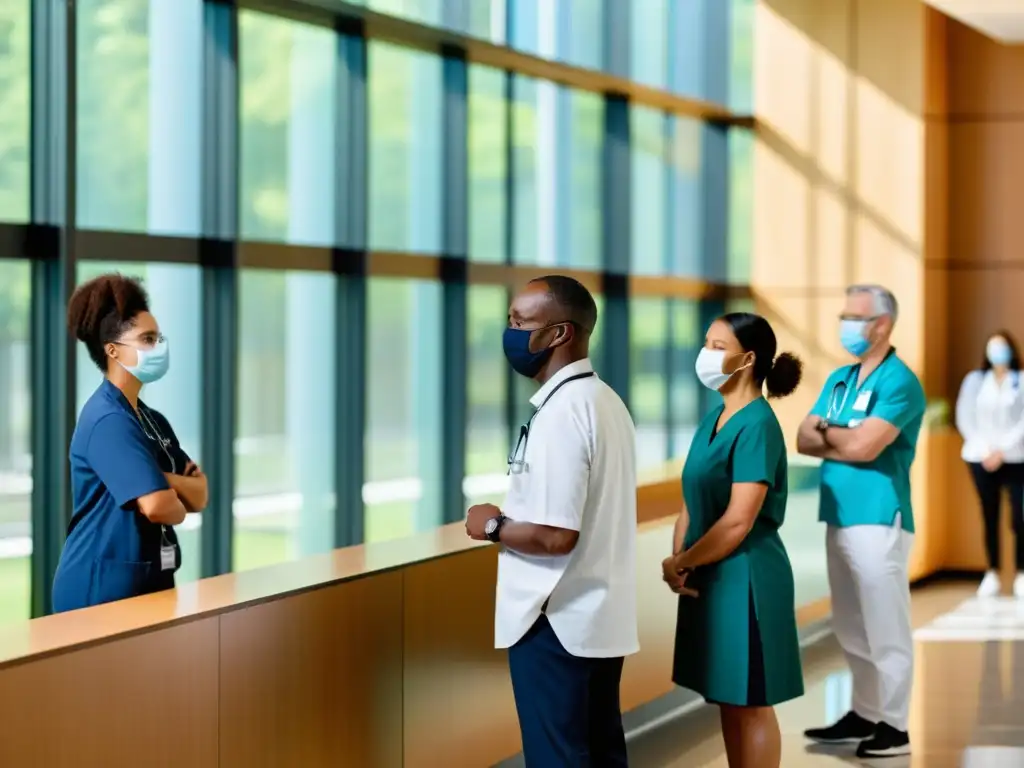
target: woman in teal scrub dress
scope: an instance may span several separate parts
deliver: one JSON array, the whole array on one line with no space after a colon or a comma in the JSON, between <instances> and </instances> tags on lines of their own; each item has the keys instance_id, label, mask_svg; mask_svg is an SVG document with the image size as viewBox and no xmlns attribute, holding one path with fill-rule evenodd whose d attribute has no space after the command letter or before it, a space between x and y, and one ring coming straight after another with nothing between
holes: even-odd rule
<instances>
[{"instance_id":1,"label":"woman in teal scrub dress","mask_svg":"<svg viewBox=\"0 0 1024 768\"><path fill-rule=\"evenodd\" d=\"M695 367L702 384L722 394L722 403L703 419L693 440L683 471L684 507L676 526L673 554L663 562L664 580L680 595L673 673L674 683L697 692L720 707L723 734L730 768L778 768L781 758L781 737L773 706L804 694L794 603L794 583L791 565L778 531L784 520L787 495L787 459L783 433L772 409L762 394L780 398L793 392L801 379L801 362L789 353L778 354L775 334L765 318L751 313L730 313L718 319L710 327Z\"/></svg>"}]
</instances>

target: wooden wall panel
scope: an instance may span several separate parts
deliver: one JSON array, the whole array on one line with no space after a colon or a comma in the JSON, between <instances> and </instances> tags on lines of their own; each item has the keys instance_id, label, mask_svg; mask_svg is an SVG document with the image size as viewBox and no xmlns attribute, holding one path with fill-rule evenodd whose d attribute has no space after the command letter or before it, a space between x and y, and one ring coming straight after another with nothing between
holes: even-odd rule
<instances>
[{"instance_id":1,"label":"wooden wall panel","mask_svg":"<svg viewBox=\"0 0 1024 768\"><path fill-rule=\"evenodd\" d=\"M642 526L638 532L637 549L637 601L640 653L629 657L625 661L621 691L621 704L623 711L628 711L670 692L674 687L671 677L678 598L668 590L661 578L661 561L671 553L674 518L672 523Z\"/></svg>"},{"instance_id":2,"label":"wooden wall panel","mask_svg":"<svg viewBox=\"0 0 1024 768\"><path fill-rule=\"evenodd\" d=\"M980 365L987 336L995 330L1004 327L1017 335L1020 342L1024 343L1024 315L1021 311L1024 294L1024 263L1020 268L958 269L950 271L949 315L951 319L949 335L950 375L950 392L954 399L965 374Z\"/></svg>"},{"instance_id":3,"label":"wooden wall panel","mask_svg":"<svg viewBox=\"0 0 1024 768\"><path fill-rule=\"evenodd\" d=\"M404 572L405 594L403 641L404 649L404 723L405 767L418 767L491 765L521 750L518 726L505 652L494 650L494 614L497 549L492 547L413 566Z\"/></svg>"},{"instance_id":4,"label":"wooden wall panel","mask_svg":"<svg viewBox=\"0 0 1024 768\"><path fill-rule=\"evenodd\" d=\"M949 125L950 176L949 180L950 256L954 262L989 266L1013 263L1024 267L1024 217L1020 213L1020 202L1024 197L1024 115L1021 120L956 123Z\"/></svg>"},{"instance_id":5,"label":"wooden wall panel","mask_svg":"<svg viewBox=\"0 0 1024 768\"><path fill-rule=\"evenodd\" d=\"M948 217L948 257L945 283L949 301L946 377L948 396L954 399L964 375L979 364L987 335L1002 327L1024 339L1021 299L1024 294L1024 218L1018 208L1024 193L1024 47L1003 45L953 20L946 21L945 95L948 103L947 131L948 197L945 212ZM977 499L968 472L959 457L961 441L951 437L945 486L948 500L946 568L980 571L986 567L982 525ZM1004 577L1008 577L1013 561L1008 516L1004 511Z\"/></svg>"},{"instance_id":6,"label":"wooden wall panel","mask_svg":"<svg viewBox=\"0 0 1024 768\"><path fill-rule=\"evenodd\" d=\"M926 198L923 181L926 158L924 108L934 97L926 94L925 55L931 20L920 0L851 0L824 4L816 0L759 0L756 31L758 137L754 165L755 211L751 283L759 311L772 321L782 347L798 353L805 361L805 382L796 395L776 405L788 435L813 403L828 372L850 360L838 344L838 322L845 287L854 282L878 282L892 289L902 305L895 342L906 362L919 372L924 370L925 316L930 311L925 300L924 228Z\"/></svg>"},{"instance_id":7,"label":"wooden wall panel","mask_svg":"<svg viewBox=\"0 0 1024 768\"><path fill-rule=\"evenodd\" d=\"M218 618L212 617L4 669L0 676L0 765L12 767L67 768L138 766L157 768L216 768L218 764Z\"/></svg>"},{"instance_id":8,"label":"wooden wall panel","mask_svg":"<svg viewBox=\"0 0 1024 768\"><path fill-rule=\"evenodd\" d=\"M866 86L879 90L889 100L911 115L920 116L925 112L925 52L927 28L926 13L928 8L922 0L857 0L854 16L854 32L856 43L854 60L859 81ZM879 133L890 127L878 125L873 128Z\"/></svg>"},{"instance_id":9,"label":"wooden wall panel","mask_svg":"<svg viewBox=\"0 0 1024 768\"><path fill-rule=\"evenodd\" d=\"M982 68L1019 57L1000 51L978 52L978 41L919 0L845 0L840 4L811 0L758 0L755 52L757 139L754 167L755 209L751 284L758 310L774 324L781 348L794 351L805 360L805 382L795 395L775 405L788 437L811 406L829 372L850 359L839 347L836 317L842 307L844 287L855 282L878 282L892 289L902 305L894 341L902 357L920 375L929 398L954 397L964 359L978 357L978 320L965 318L966 303L959 273L948 272L951 260L964 259L957 247L967 240L976 252L981 228L985 238L1002 244L1022 240L1024 217L1013 216L1005 201L1021 198L1016 186L1024 176L1024 145L1012 127L995 147L977 143L957 157L960 125L948 126L947 114L965 106L963 80L947 80L947 69L955 66L952 48L983 56ZM922 434L914 480L919 537L912 560L918 577L943 566L949 519L946 467L956 460L955 438L940 432ZM997 168L1011 187L992 208L980 190ZM1004 107L1019 96L1019 78L1007 80L996 95ZM998 306L1015 289L1000 286L986 299ZM971 214L957 224L950 213L960 204ZM970 355L958 350L957 338L970 336ZM983 311L991 320L1002 310L987 308ZM987 132L964 123L963 131ZM986 279L972 276L967 285ZM1014 170L1000 167L1000 158Z\"/></svg>"},{"instance_id":10,"label":"wooden wall panel","mask_svg":"<svg viewBox=\"0 0 1024 768\"><path fill-rule=\"evenodd\" d=\"M402 573L396 570L245 608L221 617L220 719L221 723L220 765L275 768L322 765L385 768L402 765Z\"/></svg>"},{"instance_id":11,"label":"wooden wall panel","mask_svg":"<svg viewBox=\"0 0 1024 768\"><path fill-rule=\"evenodd\" d=\"M946 497L946 483L950 473L956 469L952 465L954 461L954 450L958 451L960 443L955 433L947 429L923 430L919 438L916 457L911 474L911 483L914 508L916 533L908 569L912 581L925 577L946 567L949 536L949 512L951 508Z\"/></svg>"},{"instance_id":12,"label":"wooden wall panel","mask_svg":"<svg viewBox=\"0 0 1024 768\"><path fill-rule=\"evenodd\" d=\"M682 504L681 485L681 479L682 461L672 463L672 469L677 469L668 480L658 483L646 484L638 490L638 501L637 508L638 524L659 520L678 514Z\"/></svg>"},{"instance_id":13,"label":"wooden wall panel","mask_svg":"<svg viewBox=\"0 0 1024 768\"><path fill-rule=\"evenodd\" d=\"M1021 77L1024 72L1024 47L999 44L974 29L952 20L948 26L948 81L949 111L952 119L1024 119L1024 91L1021 87Z\"/></svg>"}]
</instances>

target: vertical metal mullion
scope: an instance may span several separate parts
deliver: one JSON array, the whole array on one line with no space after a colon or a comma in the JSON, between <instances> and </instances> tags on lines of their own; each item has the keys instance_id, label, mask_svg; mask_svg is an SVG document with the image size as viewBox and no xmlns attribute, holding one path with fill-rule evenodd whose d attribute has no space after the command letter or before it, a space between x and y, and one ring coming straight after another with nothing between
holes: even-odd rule
<instances>
[{"instance_id":1,"label":"vertical metal mullion","mask_svg":"<svg viewBox=\"0 0 1024 768\"><path fill-rule=\"evenodd\" d=\"M31 501L33 553L31 563L31 615L40 616L52 611L52 582L71 514L68 451L75 418L75 347L62 319L75 282L76 169L76 125L77 87L75 5L57 0L41 0L32 4L32 151L30 253L32 258L31 365L32 396L31 429L33 487Z\"/></svg>"},{"instance_id":2,"label":"vertical metal mullion","mask_svg":"<svg viewBox=\"0 0 1024 768\"><path fill-rule=\"evenodd\" d=\"M632 181L630 143L630 107L627 98L621 94L605 93L604 105L603 142L601 181L602 263L604 290L604 316L598 321L602 324L602 357L597 362L601 375L613 387L628 406L630 398L631 362L629 351L630 341L629 273L632 262L631 211ZM609 2L603 4L603 46L604 70L627 79L630 75L631 49L632 4L627 2Z\"/></svg>"},{"instance_id":3,"label":"vertical metal mullion","mask_svg":"<svg viewBox=\"0 0 1024 768\"><path fill-rule=\"evenodd\" d=\"M665 203L664 244L662 267L664 274L672 275L675 265L675 248L678 224L673 214L676 209L676 192L674 158L674 116L666 112L662 117L662 177L661 182L663 199ZM665 403L664 422L666 433L666 456L673 457L675 450L675 421L679 417L674 399L674 387L679 373L675 364L675 301L669 297L665 301L666 312L663 360L665 375L664 391Z\"/></svg>"},{"instance_id":4,"label":"vertical metal mullion","mask_svg":"<svg viewBox=\"0 0 1024 768\"><path fill-rule=\"evenodd\" d=\"M618 0L603 3L603 23L602 27L604 34L603 47L604 69L611 74L631 80L631 36L633 3Z\"/></svg>"},{"instance_id":5,"label":"vertical metal mullion","mask_svg":"<svg viewBox=\"0 0 1024 768\"><path fill-rule=\"evenodd\" d=\"M365 513L362 493L365 471L364 447L366 430L367 318L367 267L368 175L367 45L362 21L340 20L336 28L339 66L336 128L337 189L335 199L339 202L334 269L337 281L336 314L336 357L337 361L335 453L336 461L335 547L361 544L365 534Z\"/></svg>"},{"instance_id":6,"label":"vertical metal mullion","mask_svg":"<svg viewBox=\"0 0 1024 768\"><path fill-rule=\"evenodd\" d=\"M631 259L631 168L629 102L623 95L605 94L603 158L601 182L602 260L604 291L604 322L602 353L599 363L601 375L616 391L628 406L630 401L630 337L629 274Z\"/></svg>"},{"instance_id":7,"label":"vertical metal mullion","mask_svg":"<svg viewBox=\"0 0 1024 768\"><path fill-rule=\"evenodd\" d=\"M665 429L665 455L669 458L673 458L674 448L674 430L676 415L673 395L675 382L679 373L676 369L674 352L675 320L675 307L673 298L664 298L663 303L666 311L665 315L664 336L665 342L662 352L662 360L664 367L664 387L665 407L663 424Z\"/></svg>"},{"instance_id":8,"label":"vertical metal mullion","mask_svg":"<svg viewBox=\"0 0 1024 768\"><path fill-rule=\"evenodd\" d=\"M465 507L463 484L466 469L468 376L467 302L468 256L468 70L464 49L443 50L442 163L443 236L442 303L442 434L441 489L443 522L454 522L463 518Z\"/></svg>"},{"instance_id":9,"label":"vertical metal mullion","mask_svg":"<svg viewBox=\"0 0 1024 768\"><path fill-rule=\"evenodd\" d=\"M712 282L725 282L728 276L728 229L729 195L728 128L719 124L707 123L701 127L701 142L700 249L702 260L701 277Z\"/></svg>"},{"instance_id":10,"label":"vertical metal mullion","mask_svg":"<svg viewBox=\"0 0 1024 768\"><path fill-rule=\"evenodd\" d=\"M515 245L514 232L516 211L515 192L515 134L514 107L515 76L513 72L506 70L504 74L504 95L503 104L505 111L505 167L506 171L505 186L505 237L504 248L505 264L510 267L514 262L514 249ZM516 374L510 366L505 366L505 420L507 431L506 442L510 443L513 435L518 428L519 405L516 398ZM510 305L514 296L514 288L508 287L506 294L506 306ZM511 3L507 5L506 29L511 29Z\"/></svg>"},{"instance_id":11,"label":"vertical metal mullion","mask_svg":"<svg viewBox=\"0 0 1024 768\"><path fill-rule=\"evenodd\" d=\"M238 272L237 246L238 228L239 102L238 67L238 12L233 3L207 2L204 8L203 83L202 211L203 235L200 250L202 269L202 368L201 437L203 462L210 481L208 510L204 513L201 540L202 576L209 577L232 570L233 510L235 466L234 448L237 392Z\"/></svg>"},{"instance_id":12,"label":"vertical metal mullion","mask_svg":"<svg viewBox=\"0 0 1024 768\"><path fill-rule=\"evenodd\" d=\"M728 127L719 124L705 123L701 131L701 221L703 265L702 277L712 282L724 282L728 279L729 177ZM701 22L701 50L703 78L700 86L703 99L728 105L731 39L731 2L704 3Z\"/></svg>"}]
</instances>

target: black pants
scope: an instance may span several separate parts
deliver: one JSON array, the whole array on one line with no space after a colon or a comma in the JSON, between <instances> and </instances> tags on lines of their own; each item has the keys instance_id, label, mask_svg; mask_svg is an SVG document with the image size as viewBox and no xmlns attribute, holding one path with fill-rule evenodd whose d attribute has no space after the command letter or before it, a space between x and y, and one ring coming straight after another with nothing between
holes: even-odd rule
<instances>
[{"instance_id":1,"label":"black pants","mask_svg":"<svg viewBox=\"0 0 1024 768\"><path fill-rule=\"evenodd\" d=\"M1000 522L1001 492L1003 488L1007 489L1010 498L1012 518L1016 541L1016 566L1019 571L1024 571L1024 464L1004 464L994 472L988 472L980 463L969 463L980 501L984 520L986 550L990 569L998 570L1000 557Z\"/></svg>"},{"instance_id":2,"label":"black pants","mask_svg":"<svg viewBox=\"0 0 1024 768\"><path fill-rule=\"evenodd\" d=\"M524 758L527 768L626 768L627 757L619 698L623 658L581 658L569 654L560 643L546 616L542 615L525 636L509 650L509 662L515 701L521 728Z\"/></svg>"}]
</instances>

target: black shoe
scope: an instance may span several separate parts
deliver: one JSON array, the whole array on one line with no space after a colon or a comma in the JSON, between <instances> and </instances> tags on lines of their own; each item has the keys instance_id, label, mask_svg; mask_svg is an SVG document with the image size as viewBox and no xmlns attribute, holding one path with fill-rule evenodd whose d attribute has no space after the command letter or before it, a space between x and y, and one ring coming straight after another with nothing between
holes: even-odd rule
<instances>
[{"instance_id":1,"label":"black shoe","mask_svg":"<svg viewBox=\"0 0 1024 768\"><path fill-rule=\"evenodd\" d=\"M850 711L834 724L828 727L807 729L803 735L808 739L819 743L828 744L856 743L873 737L876 733L876 724L872 723L854 712Z\"/></svg>"},{"instance_id":2,"label":"black shoe","mask_svg":"<svg viewBox=\"0 0 1024 768\"><path fill-rule=\"evenodd\" d=\"M861 742L855 755L860 758L877 758L909 755L911 750L908 732L898 730L881 721L877 727L873 736Z\"/></svg>"}]
</instances>

